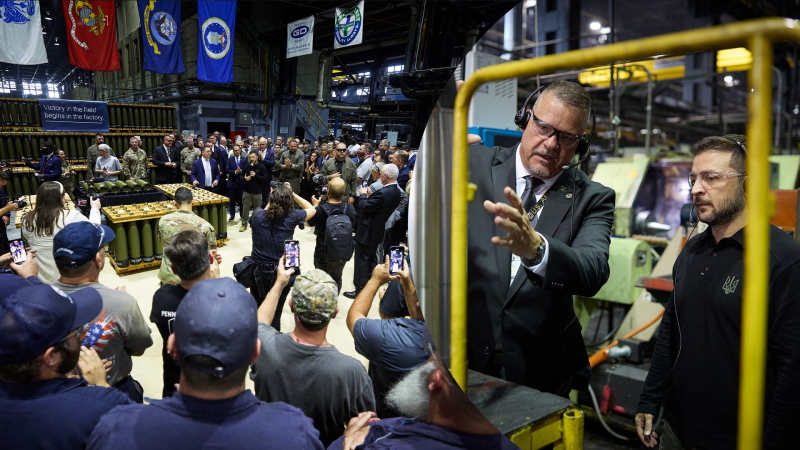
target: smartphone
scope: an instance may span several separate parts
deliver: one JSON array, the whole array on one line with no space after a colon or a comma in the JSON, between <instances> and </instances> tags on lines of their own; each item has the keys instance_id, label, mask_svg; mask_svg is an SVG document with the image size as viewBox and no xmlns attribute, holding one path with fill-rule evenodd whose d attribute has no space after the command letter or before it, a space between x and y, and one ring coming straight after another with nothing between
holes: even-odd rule
<instances>
[{"instance_id":1,"label":"smartphone","mask_svg":"<svg viewBox=\"0 0 800 450\"><path fill-rule=\"evenodd\" d=\"M27 258L24 242L20 239L9 241L10 248L13 258L14 263L21 265Z\"/></svg>"},{"instance_id":2,"label":"smartphone","mask_svg":"<svg viewBox=\"0 0 800 450\"><path fill-rule=\"evenodd\" d=\"M284 243L285 252L284 253L284 263L286 269L294 268L296 273L298 273L300 265L299 241L295 240L285 240Z\"/></svg>"},{"instance_id":3,"label":"smartphone","mask_svg":"<svg viewBox=\"0 0 800 450\"><path fill-rule=\"evenodd\" d=\"M402 269L403 265L404 255L404 247L400 246L391 246L390 249L390 262L389 271L390 275L395 275L398 271Z\"/></svg>"},{"instance_id":4,"label":"smartphone","mask_svg":"<svg viewBox=\"0 0 800 450\"><path fill-rule=\"evenodd\" d=\"M367 188L368 186L368 182L367 180L363 180L361 184L362 189L363 188Z\"/></svg>"},{"instance_id":5,"label":"smartphone","mask_svg":"<svg viewBox=\"0 0 800 450\"><path fill-rule=\"evenodd\" d=\"M325 195L328 193L328 187L327 185L323 185L321 188L321 192L324 196Z\"/></svg>"}]
</instances>

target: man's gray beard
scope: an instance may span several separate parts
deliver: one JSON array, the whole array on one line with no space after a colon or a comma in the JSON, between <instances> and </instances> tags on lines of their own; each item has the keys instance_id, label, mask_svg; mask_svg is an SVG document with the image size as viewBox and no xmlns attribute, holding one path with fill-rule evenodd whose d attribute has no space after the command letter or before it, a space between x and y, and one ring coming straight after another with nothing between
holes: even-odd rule
<instances>
[{"instance_id":1,"label":"man's gray beard","mask_svg":"<svg viewBox=\"0 0 800 450\"><path fill-rule=\"evenodd\" d=\"M704 222L709 226L716 226L725 225L733 221L738 214L745 208L745 197L744 188L740 187L734 196L726 201L721 203L719 208L716 208L708 217Z\"/></svg>"},{"instance_id":2,"label":"man's gray beard","mask_svg":"<svg viewBox=\"0 0 800 450\"><path fill-rule=\"evenodd\" d=\"M404 417L427 419L429 413L430 403L430 395L427 387L429 375L436 369L434 362L429 362L424 365L416 368L408 373L391 388L386 397L387 404L396 410Z\"/></svg>"},{"instance_id":3,"label":"man's gray beard","mask_svg":"<svg viewBox=\"0 0 800 450\"><path fill-rule=\"evenodd\" d=\"M543 168L542 170L534 168L534 166L530 165L531 166L526 166L527 171L528 169L529 174L537 178L542 179L546 179L550 178L550 174L549 170Z\"/></svg>"}]
</instances>

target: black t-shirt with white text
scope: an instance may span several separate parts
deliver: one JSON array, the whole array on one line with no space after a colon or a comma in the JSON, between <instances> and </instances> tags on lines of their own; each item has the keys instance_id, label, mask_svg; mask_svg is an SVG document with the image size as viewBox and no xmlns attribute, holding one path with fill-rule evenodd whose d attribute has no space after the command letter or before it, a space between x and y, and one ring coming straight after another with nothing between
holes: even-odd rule
<instances>
[{"instance_id":1,"label":"black t-shirt with white text","mask_svg":"<svg viewBox=\"0 0 800 450\"><path fill-rule=\"evenodd\" d=\"M163 397L171 396L175 391L174 384L178 383L180 379L180 369L176 361L174 361L168 353L166 348L168 339L173 330L173 325L176 311L180 303L189 291L178 285L164 285L156 291L153 297L153 304L150 316L150 321L156 325L163 341L162 353L163 363L163 375L164 387L162 393Z\"/></svg>"}]
</instances>

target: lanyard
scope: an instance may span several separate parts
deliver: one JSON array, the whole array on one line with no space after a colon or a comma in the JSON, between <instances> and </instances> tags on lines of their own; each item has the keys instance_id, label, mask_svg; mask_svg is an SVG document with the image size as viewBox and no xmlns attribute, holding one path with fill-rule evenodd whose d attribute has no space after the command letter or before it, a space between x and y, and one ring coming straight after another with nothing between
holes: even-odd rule
<instances>
[{"instance_id":1,"label":"lanyard","mask_svg":"<svg viewBox=\"0 0 800 450\"><path fill-rule=\"evenodd\" d=\"M537 202L527 213L528 219L532 222L536 216L543 206L548 197L549 193L552 188L552 185ZM535 194L531 191L530 196Z\"/></svg>"}]
</instances>

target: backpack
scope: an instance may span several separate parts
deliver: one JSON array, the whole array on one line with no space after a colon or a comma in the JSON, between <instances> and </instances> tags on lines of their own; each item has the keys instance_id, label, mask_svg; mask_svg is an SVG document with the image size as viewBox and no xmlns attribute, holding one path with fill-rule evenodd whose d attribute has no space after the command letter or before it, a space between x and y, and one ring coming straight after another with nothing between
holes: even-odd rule
<instances>
[{"instance_id":1,"label":"backpack","mask_svg":"<svg viewBox=\"0 0 800 450\"><path fill-rule=\"evenodd\" d=\"M328 215L324 234L325 252L327 262L338 262L350 260L354 251L353 234L353 227L350 219L345 213L348 204L343 203L340 212L332 212L330 204L326 204L321 207Z\"/></svg>"}]
</instances>

